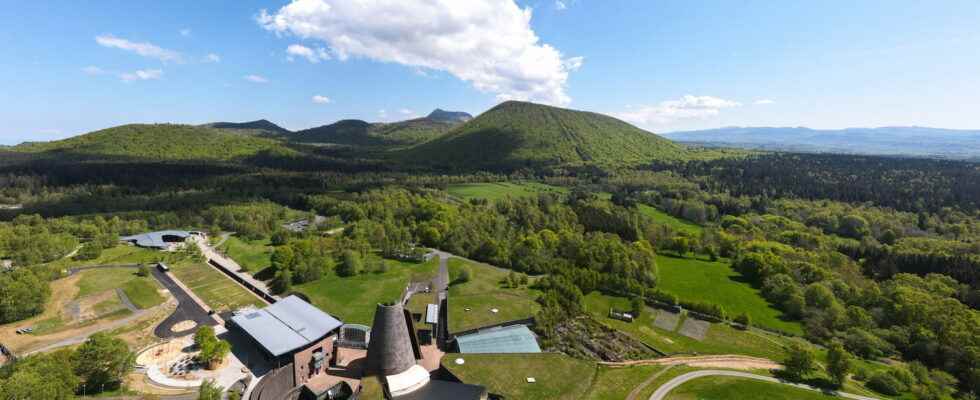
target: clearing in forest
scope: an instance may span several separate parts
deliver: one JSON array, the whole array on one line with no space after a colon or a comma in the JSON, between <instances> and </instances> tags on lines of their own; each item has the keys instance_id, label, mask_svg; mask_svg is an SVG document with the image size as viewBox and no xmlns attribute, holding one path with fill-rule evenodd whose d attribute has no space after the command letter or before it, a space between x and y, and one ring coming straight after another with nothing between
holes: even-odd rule
<instances>
[{"instance_id":1,"label":"clearing in forest","mask_svg":"<svg viewBox=\"0 0 980 400\"><path fill-rule=\"evenodd\" d=\"M535 182L523 182L519 183L505 182L491 182L487 183L470 183L449 185L447 191L453 196L466 200L474 198L482 198L490 201L494 201L508 197L526 197L535 196L542 193L546 193L563 194L568 192L568 189Z\"/></svg>"}]
</instances>

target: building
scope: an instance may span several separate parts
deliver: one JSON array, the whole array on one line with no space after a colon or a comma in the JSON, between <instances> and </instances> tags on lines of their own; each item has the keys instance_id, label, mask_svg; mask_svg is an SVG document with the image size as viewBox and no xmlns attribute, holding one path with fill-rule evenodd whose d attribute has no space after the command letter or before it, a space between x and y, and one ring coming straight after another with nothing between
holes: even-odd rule
<instances>
[{"instance_id":1,"label":"building","mask_svg":"<svg viewBox=\"0 0 980 400\"><path fill-rule=\"evenodd\" d=\"M430 379L430 372L417 363L422 357L410 312L405 311L401 303L397 303L389 305L378 304L374 317L367 355L367 374L378 376L383 385L386 399L393 400L484 400L488 397L487 390L481 386Z\"/></svg>"},{"instance_id":2,"label":"building","mask_svg":"<svg viewBox=\"0 0 980 400\"><path fill-rule=\"evenodd\" d=\"M456 337L456 342L459 352L472 354L479 353L540 353L541 349L533 332L525 325L511 325L513 326L498 327L481 330L475 333Z\"/></svg>"},{"instance_id":3,"label":"building","mask_svg":"<svg viewBox=\"0 0 980 400\"><path fill-rule=\"evenodd\" d=\"M295 385L302 385L315 376L326 372L334 350L334 342L343 323L296 296L289 296L263 309L249 311L233 316L228 326L238 328L255 341L272 363L279 367L292 365Z\"/></svg>"},{"instance_id":4,"label":"building","mask_svg":"<svg viewBox=\"0 0 980 400\"><path fill-rule=\"evenodd\" d=\"M129 243L139 247L156 249L161 250L173 250L177 245L182 244L191 236L197 234L196 232L183 231L179 230L166 230L164 231L151 232L130 236L119 237L119 241Z\"/></svg>"}]
</instances>

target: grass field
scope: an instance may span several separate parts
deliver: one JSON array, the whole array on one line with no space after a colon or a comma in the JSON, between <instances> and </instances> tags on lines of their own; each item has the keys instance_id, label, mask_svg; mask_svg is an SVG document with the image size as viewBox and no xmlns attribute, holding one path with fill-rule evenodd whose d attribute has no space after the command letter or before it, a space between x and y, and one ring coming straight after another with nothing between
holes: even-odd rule
<instances>
[{"instance_id":1,"label":"grass field","mask_svg":"<svg viewBox=\"0 0 980 400\"><path fill-rule=\"evenodd\" d=\"M785 355L783 348L789 339L757 332L739 330L724 324L712 324L704 340L700 341L672 332L661 329L653 325L656 310L648 307L634 322L630 323L612 319L607 316L609 308L630 309L629 299L605 295L594 292L585 297L584 301L586 310L602 323L626 333L666 353L731 354L740 354L767 358L781 361Z\"/></svg>"},{"instance_id":2,"label":"grass field","mask_svg":"<svg viewBox=\"0 0 980 400\"><path fill-rule=\"evenodd\" d=\"M539 293L526 287L518 288L505 288L501 283L507 276L509 272L485 264L473 263L457 258L449 259L450 276L456 276L455 272L462 268L469 268L471 278L469 282L450 285L448 315L450 332L457 332L533 316L540 308L536 301ZM490 309L497 309L498 313L493 313Z\"/></svg>"},{"instance_id":3,"label":"grass field","mask_svg":"<svg viewBox=\"0 0 980 400\"><path fill-rule=\"evenodd\" d=\"M676 388L666 398L670 400L727 400L750 399L795 400L823 400L836 398L836 396L827 395L820 392L806 390L779 384L755 380L730 377L705 377L692 380Z\"/></svg>"},{"instance_id":4,"label":"grass field","mask_svg":"<svg viewBox=\"0 0 980 400\"><path fill-rule=\"evenodd\" d=\"M248 271L255 272L259 271L271 265L271 256L274 249L270 244L268 239L259 241L248 241L232 236L222 245L219 250L233 259L242 267Z\"/></svg>"},{"instance_id":5,"label":"grass field","mask_svg":"<svg viewBox=\"0 0 980 400\"><path fill-rule=\"evenodd\" d=\"M235 310L249 305L259 307L263 307L264 303L251 293L212 267L203 263L189 262L181 262L170 266L172 274L192 291L211 308L219 312Z\"/></svg>"},{"instance_id":6,"label":"grass field","mask_svg":"<svg viewBox=\"0 0 980 400\"><path fill-rule=\"evenodd\" d=\"M110 290L121 288L134 304L141 309L150 308L161 303L166 299L158 292L161 288L153 277L141 277L136 274L136 270L132 268L107 268L83 271L77 285L79 289L75 299L101 293Z\"/></svg>"},{"instance_id":7,"label":"grass field","mask_svg":"<svg viewBox=\"0 0 980 400\"><path fill-rule=\"evenodd\" d=\"M697 236L699 236L703 230L701 226L689 221L683 220L668 214L654 207L643 204L638 204L637 207L641 213L650 217L657 222L669 226L675 231L688 233Z\"/></svg>"},{"instance_id":8,"label":"grass field","mask_svg":"<svg viewBox=\"0 0 980 400\"><path fill-rule=\"evenodd\" d=\"M471 183L450 185L447 190L452 195L467 200L473 198L481 198L493 201L509 197L522 197L535 196L540 193L551 193L562 194L567 193L567 189L535 182L524 182L520 183L502 182L493 182L491 183Z\"/></svg>"},{"instance_id":9,"label":"grass field","mask_svg":"<svg viewBox=\"0 0 980 400\"><path fill-rule=\"evenodd\" d=\"M582 399L587 400L624 400L632 390L658 372L666 368L665 366L650 365L648 366L637 366L617 368L599 365L595 380L587 393Z\"/></svg>"},{"instance_id":10,"label":"grass field","mask_svg":"<svg viewBox=\"0 0 980 400\"><path fill-rule=\"evenodd\" d=\"M558 353L541 353L537 354L451 354L443 358L443 366L465 383L484 385L490 393L502 395L509 400L535 400L539 399L572 400L582 399L590 388L596 375L596 363L575 359ZM466 364L458 365L454 362L458 358L463 358ZM525 380L529 377L535 378L536 383L529 383Z\"/></svg>"},{"instance_id":11,"label":"grass field","mask_svg":"<svg viewBox=\"0 0 980 400\"><path fill-rule=\"evenodd\" d=\"M130 264L147 263L156 262L166 258L166 254L161 252L127 245L120 245L115 247L103 250L99 257L93 260L76 260L69 258L60 259L46 265L63 269L67 269L73 267L103 265Z\"/></svg>"},{"instance_id":12,"label":"grass field","mask_svg":"<svg viewBox=\"0 0 980 400\"><path fill-rule=\"evenodd\" d=\"M759 291L747 283L738 281L740 275L732 269L728 262L714 262L697 259L670 257L658 254L657 261L660 278L658 287L677 296L682 300L711 302L722 306L731 317L744 312L750 316L753 324L796 334L803 334L800 322L782 320L780 311L774 308L764 299Z\"/></svg>"},{"instance_id":13,"label":"grass field","mask_svg":"<svg viewBox=\"0 0 980 400\"><path fill-rule=\"evenodd\" d=\"M428 280L435 276L438 268L438 259L435 258L425 263L415 263L386 260L390 269L384 273L376 273L370 272L351 277L339 277L332 271L319 280L296 286L292 289L308 296L314 305L347 323L353 323L369 325L373 322L373 316L378 303L396 301L410 281Z\"/></svg>"}]
</instances>

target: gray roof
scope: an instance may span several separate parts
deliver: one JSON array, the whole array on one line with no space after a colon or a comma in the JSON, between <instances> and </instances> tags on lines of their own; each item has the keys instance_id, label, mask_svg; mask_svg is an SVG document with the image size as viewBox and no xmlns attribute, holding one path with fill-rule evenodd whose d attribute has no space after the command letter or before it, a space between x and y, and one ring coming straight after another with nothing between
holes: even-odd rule
<instances>
[{"instance_id":1,"label":"gray roof","mask_svg":"<svg viewBox=\"0 0 980 400\"><path fill-rule=\"evenodd\" d=\"M485 399L487 395L487 391L485 387L476 385L437 380L430 380L426 385L416 390L406 394L398 396L394 396L394 400L478 400Z\"/></svg>"},{"instance_id":2,"label":"gray roof","mask_svg":"<svg viewBox=\"0 0 980 400\"><path fill-rule=\"evenodd\" d=\"M439 308L437 304L428 304L427 309L425 322L431 324L437 324L439 319Z\"/></svg>"},{"instance_id":3,"label":"gray roof","mask_svg":"<svg viewBox=\"0 0 980 400\"><path fill-rule=\"evenodd\" d=\"M165 236L173 236L185 239L191 236L191 233L187 231L175 230L165 230L163 231L151 232L130 236L120 237L119 241L132 242L140 247L157 248L163 248L167 247L167 243L164 239Z\"/></svg>"},{"instance_id":4,"label":"gray roof","mask_svg":"<svg viewBox=\"0 0 980 400\"><path fill-rule=\"evenodd\" d=\"M274 356L279 356L303 347L320 339L341 326L342 322L334 318L296 296L290 296L263 309L239 314L232 317L232 321L246 332L270 353Z\"/></svg>"},{"instance_id":5,"label":"gray roof","mask_svg":"<svg viewBox=\"0 0 980 400\"><path fill-rule=\"evenodd\" d=\"M541 351L534 334L524 325L515 325L511 326L487 329L468 335L460 336L456 338L460 353L540 353Z\"/></svg>"}]
</instances>

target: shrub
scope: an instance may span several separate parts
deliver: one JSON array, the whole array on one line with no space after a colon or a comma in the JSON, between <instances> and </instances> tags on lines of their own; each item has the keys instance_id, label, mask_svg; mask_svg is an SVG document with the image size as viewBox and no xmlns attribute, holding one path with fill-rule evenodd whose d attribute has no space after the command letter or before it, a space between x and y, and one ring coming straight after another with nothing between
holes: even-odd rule
<instances>
[{"instance_id":1,"label":"shrub","mask_svg":"<svg viewBox=\"0 0 980 400\"><path fill-rule=\"evenodd\" d=\"M744 329L748 329L751 325L751 318L748 314L743 312L744 313L739 314L733 321L740 325Z\"/></svg>"},{"instance_id":2,"label":"shrub","mask_svg":"<svg viewBox=\"0 0 980 400\"><path fill-rule=\"evenodd\" d=\"M903 392L909 390L906 386L892 375L886 372L879 372L871 377L866 385L871 389L883 394L894 396L898 395Z\"/></svg>"}]
</instances>

